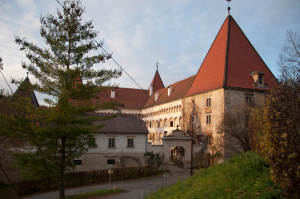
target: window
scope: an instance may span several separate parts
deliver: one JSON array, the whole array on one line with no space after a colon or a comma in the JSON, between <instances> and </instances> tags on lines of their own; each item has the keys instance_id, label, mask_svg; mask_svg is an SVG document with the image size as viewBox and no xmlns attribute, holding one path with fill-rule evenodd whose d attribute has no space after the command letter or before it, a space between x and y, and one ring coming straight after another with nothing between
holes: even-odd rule
<instances>
[{"instance_id":1,"label":"window","mask_svg":"<svg viewBox=\"0 0 300 199\"><path fill-rule=\"evenodd\" d=\"M206 118L206 124L211 124L211 115L207 115Z\"/></svg>"},{"instance_id":2,"label":"window","mask_svg":"<svg viewBox=\"0 0 300 199\"><path fill-rule=\"evenodd\" d=\"M107 159L107 165L115 165L115 159Z\"/></svg>"},{"instance_id":3,"label":"window","mask_svg":"<svg viewBox=\"0 0 300 199\"><path fill-rule=\"evenodd\" d=\"M115 98L115 91L113 90L111 90L111 98Z\"/></svg>"},{"instance_id":4,"label":"window","mask_svg":"<svg viewBox=\"0 0 300 199\"><path fill-rule=\"evenodd\" d=\"M73 160L74 165L82 165L82 160Z\"/></svg>"},{"instance_id":5,"label":"window","mask_svg":"<svg viewBox=\"0 0 300 199\"><path fill-rule=\"evenodd\" d=\"M263 83L262 79L262 75L259 75L258 78L258 84L262 84Z\"/></svg>"},{"instance_id":6,"label":"window","mask_svg":"<svg viewBox=\"0 0 300 199\"><path fill-rule=\"evenodd\" d=\"M108 147L111 148L115 148L115 138L109 138L109 140Z\"/></svg>"},{"instance_id":7,"label":"window","mask_svg":"<svg viewBox=\"0 0 300 199\"><path fill-rule=\"evenodd\" d=\"M211 107L211 98L207 98L206 101L206 107Z\"/></svg>"},{"instance_id":8,"label":"window","mask_svg":"<svg viewBox=\"0 0 300 199\"><path fill-rule=\"evenodd\" d=\"M206 142L207 146L211 145L212 143L212 135L207 135L206 138Z\"/></svg>"},{"instance_id":9,"label":"window","mask_svg":"<svg viewBox=\"0 0 300 199\"><path fill-rule=\"evenodd\" d=\"M247 95L245 97L246 104L249 106L253 106L254 105L253 96Z\"/></svg>"},{"instance_id":10,"label":"window","mask_svg":"<svg viewBox=\"0 0 300 199\"><path fill-rule=\"evenodd\" d=\"M170 121L170 127L173 127L173 121Z\"/></svg>"},{"instance_id":11,"label":"window","mask_svg":"<svg viewBox=\"0 0 300 199\"><path fill-rule=\"evenodd\" d=\"M127 141L127 147L129 148L133 148L134 146L134 142L133 144L134 139L132 138L128 138Z\"/></svg>"},{"instance_id":12,"label":"window","mask_svg":"<svg viewBox=\"0 0 300 199\"><path fill-rule=\"evenodd\" d=\"M267 87L267 84L265 84L263 78L264 74L262 72L258 71L255 71L251 73L251 75L253 78L254 87L260 88L264 88Z\"/></svg>"}]
</instances>

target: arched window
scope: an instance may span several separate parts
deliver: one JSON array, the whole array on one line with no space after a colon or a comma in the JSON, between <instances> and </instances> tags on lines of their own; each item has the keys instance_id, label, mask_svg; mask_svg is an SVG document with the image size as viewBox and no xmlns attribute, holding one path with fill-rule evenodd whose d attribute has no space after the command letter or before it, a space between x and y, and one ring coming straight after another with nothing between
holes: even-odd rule
<instances>
[{"instance_id":1,"label":"arched window","mask_svg":"<svg viewBox=\"0 0 300 199\"><path fill-rule=\"evenodd\" d=\"M183 123L182 122L182 117L180 115L179 120L179 125L181 128Z\"/></svg>"},{"instance_id":2,"label":"arched window","mask_svg":"<svg viewBox=\"0 0 300 199\"><path fill-rule=\"evenodd\" d=\"M169 127L174 127L174 122L173 118L170 118L169 121Z\"/></svg>"},{"instance_id":3,"label":"arched window","mask_svg":"<svg viewBox=\"0 0 300 199\"><path fill-rule=\"evenodd\" d=\"M169 127L169 124L167 118L165 118L164 121L164 127Z\"/></svg>"},{"instance_id":4,"label":"arched window","mask_svg":"<svg viewBox=\"0 0 300 199\"><path fill-rule=\"evenodd\" d=\"M174 119L174 127L177 127L177 124L179 127L179 121L177 117L175 118Z\"/></svg>"},{"instance_id":5,"label":"arched window","mask_svg":"<svg viewBox=\"0 0 300 199\"><path fill-rule=\"evenodd\" d=\"M159 121L159 127L164 127L163 120L161 118Z\"/></svg>"}]
</instances>

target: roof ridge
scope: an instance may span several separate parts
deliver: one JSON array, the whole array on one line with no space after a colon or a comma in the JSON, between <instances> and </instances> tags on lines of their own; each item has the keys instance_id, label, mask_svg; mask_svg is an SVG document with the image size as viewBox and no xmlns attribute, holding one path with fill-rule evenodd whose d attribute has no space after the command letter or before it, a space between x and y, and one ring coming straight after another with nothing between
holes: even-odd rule
<instances>
[{"instance_id":1,"label":"roof ridge","mask_svg":"<svg viewBox=\"0 0 300 199\"><path fill-rule=\"evenodd\" d=\"M227 77L228 61L229 46L230 38L230 19L233 19L231 15L229 14L227 18L228 18L228 22L227 26L228 24L227 35L226 47L225 64L224 71L223 84L223 88L227 87L226 86L227 81Z\"/></svg>"},{"instance_id":2,"label":"roof ridge","mask_svg":"<svg viewBox=\"0 0 300 199\"><path fill-rule=\"evenodd\" d=\"M102 87L111 88L121 89L125 89L136 90L147 91L147 89L135 88L119 87L120 86L106 86L108 87L104 86Z\"/></svg>"}]
</instances>

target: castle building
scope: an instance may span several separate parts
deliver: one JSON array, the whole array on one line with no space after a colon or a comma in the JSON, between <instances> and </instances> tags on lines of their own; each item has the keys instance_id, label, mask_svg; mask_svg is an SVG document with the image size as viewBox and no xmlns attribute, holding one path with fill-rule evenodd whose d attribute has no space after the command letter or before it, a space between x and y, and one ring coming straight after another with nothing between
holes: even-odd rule
<instances>
[{"instance_id":1,"label":"castle building","mask_svg":"<svg viewBox=\"0 0 300 199\"><path fill-rule=\"evenodd\" d=\"M148 90L117 87L107 87L89 100L94 104L111 101L119 103L115 110L104 109L95 111L100 115L121 112L120 117L106 121L106 126L99 130L95 138L99 148L92 148L79 159L73 161L78 165L76 170L95 170L123 166L139 166L145 164L144 154L151 151L165 156L164 163L175 162L180 165L187 168L191 162L193 154L202 154L206 162L198 163L207 166L213 164L210 157L215 153L217 141L223 143L219 149L222 153L222 157L216 163L224 161L232 155L227 149L234 144L225 142L227 135L219 133L222 122L227 113L235 114L236 110L264 103L265 94L277 85L277 80L257 52L232 16L229 14L222 25L213 42L197 73L192 76L167 86L165 86L157 69ZM39 106L33 91L27 92L18 89L18 92L30 98L35 106ZM80 77L74 81L74 86L82 83ZM24 82L30 82L27 77ZM195 160L200 156L194 155Z\"/></svg>"},{"instance_id":2,"label":"castle building","mask_svg":"<svg viewBox=\"0 0 300 199\"><path fill-rule=\"evenodd\" d=\"M140 116L145 123L148 129L148 142L153 146L163 145L163 138L173 134L171 133L177 129L181 130L185 136L190 136L192 130L193 133L194 144L205 143L207 146L201 149L203 153L209 155L213 153L212 148L214 142L218 139L225 139L218 137L217 131L224 117L225 113L247 106L251 106L263 104L265 94L277 84L276 79L234 19L229 13L221 27L210 48L196 75L187 78L172 84L165 87L157 68L153 79L148 90L143 90L124 88L112 88L99 94L97 101L111 99L124 105L118 108L124 113L134 114ZM224 144L223 154L225 160L231 155L226 153L226 146ZM153 149L148 147L148 152Z\"/></svg>"}]
</instances>

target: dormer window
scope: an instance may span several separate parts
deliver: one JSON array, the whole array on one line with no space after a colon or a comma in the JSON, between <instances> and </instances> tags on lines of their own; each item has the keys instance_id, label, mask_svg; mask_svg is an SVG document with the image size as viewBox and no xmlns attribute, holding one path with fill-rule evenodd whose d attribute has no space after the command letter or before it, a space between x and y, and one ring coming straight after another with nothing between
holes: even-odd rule
<instances>
[{"instance_id":1,"label":"dormer window","mask_svg":"<svg viewBox=\"0 0 300 199\"><path fill-rule=\"evenodd\" d=\"M111 90L111 98L115 98L115 91L113 90Z\"/></svg>"},{"instance_id":2,"label":"dormer window","mask_svg":"<svg viewBox=\"0 0 300 199\"><path fill-rule=\"evenodd\" d=\"M259 75L258 78L258 84L262 85L263 83L262 75Z\"/></svg>"},{"instance_id":3,"label":"dormer window","mask_svg":"<svg viewBox=\"0 0 300 199\"><path fill-rule=\"evenodd\" d=\"M172 85L168 86L168 96L170 96L172 92L172 86L170 86Z\"/></svg>"},{"instance_id":4,"label":"dormer window","mask_svg":"<svg viewBox=\"0 0 300 199\"><path fill-rule=\"evenodd\" d=\"M151 85L149 91L149 95L150 97L153 93L153 85Z\"/></svg>"},{"instance_id":5,"label":"dormer window","mask_svg":"<svg viewBox=\"0 0 300 199\"><path fill-rule=\"evenodd\" d=\"M259 88L266 88L267 86L266 82L265 84L263 77L265 75L261 72L259 71L255 71L251 73L251 75L253 78L253 83L254 87Z\"/></svg>"},{"instance_id":6,"label":"dormer window","mask_svg":"<svg viewBox=\"0 0 300 199\"><path fill-rule=\"evenodd\" d=\"M159 97L159 93L157 91L155 94L155 101L157 101Z\"/></svg>"}]
</instances>

